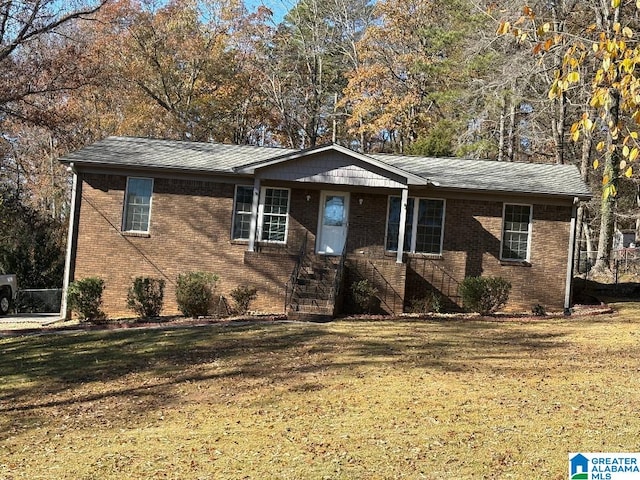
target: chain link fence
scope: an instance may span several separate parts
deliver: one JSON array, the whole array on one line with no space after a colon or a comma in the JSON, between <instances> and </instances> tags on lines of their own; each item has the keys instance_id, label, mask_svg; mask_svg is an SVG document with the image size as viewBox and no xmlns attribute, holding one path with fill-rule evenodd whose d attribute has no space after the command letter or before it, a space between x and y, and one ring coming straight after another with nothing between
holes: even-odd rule
<instances>
[{"instance_id":1,"label":"chain link fence","mask_svg":"<svg viewBox=\"0 0 640 480\"><path fill-rule=\"evenodd\" d=\"M619 276L623 274L640 274L640 248L625 248L612 250L610 260L610 268L614 275L614 281L618 281ZM596 251L581 250L577 264L577 273L586 275L587 279L591 268L596 264L597 255Z\"/></svg>"},{"instance_id":2,"label":"chain link fence","mask_svg":"<svg viewBox=\"0 0 640 480\"><path fill-rule=\"evenodd\" d=\"M56 313L60 312L62 296L62 289L25 289L18 291L15 307L18 313Z\"/></svg>"}]
</instances>

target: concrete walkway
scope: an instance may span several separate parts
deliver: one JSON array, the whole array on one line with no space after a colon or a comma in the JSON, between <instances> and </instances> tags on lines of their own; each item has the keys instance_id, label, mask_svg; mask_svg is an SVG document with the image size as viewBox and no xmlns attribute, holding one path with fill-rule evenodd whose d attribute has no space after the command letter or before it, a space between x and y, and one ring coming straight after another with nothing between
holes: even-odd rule
<instances>
[{"instance_id":1,"label":"concrete walkway","mask_svg":"<svg viewBox=\"0 0 640 480\"><path fill-rule=\"evenodd\" d=\"M28 324L28 327L34 327L47 325L60 321L60 313L21 313L17 314L13 314L2 316L0 316L0 330L3 324L12 324L23 323Z\"/></svg>"}]
</instances>

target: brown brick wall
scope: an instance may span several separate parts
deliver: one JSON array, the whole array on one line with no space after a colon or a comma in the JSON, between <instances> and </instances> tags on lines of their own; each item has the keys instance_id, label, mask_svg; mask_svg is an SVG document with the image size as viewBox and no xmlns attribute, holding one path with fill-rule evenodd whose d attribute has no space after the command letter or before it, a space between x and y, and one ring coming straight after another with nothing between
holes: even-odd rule
<instances>
[{"instance_id":1,"label":"brown brick wall","mask_svg":"<svg viewBox=\"0 0 640 480\"><path fill-rule=\"evenodd\" d=\"M258 287L258 297L250 307L256 311L282 312L284 307L283 293L284 285L293 269L293 263L286 249L260 256L247 254L247 245L243 243L233 244L230 239L234 185L190 180L155 179L151 213L150 233L148 237L121 234L121 228L126 176L89 174L84 176L82 202L80 210L75 274L74 279L97 275L104 279L106 286L103 298L105 312L112 317L132 315L126 308L127 290L136 276L145 275L166 279L164 314L178 313L175 298L175 282L177 274L197 270L212 272L219 276L218 293L226 295L241 283Z\"/></svg>"},{"instance_id":2,"label":"brown brick wall","mask_svg":"<svg viewBox=\"0 0 640 480\"><path fill-rule=\"evenodd\" d=\"M246 243L230 241L234 185L197 180L155 178L149 236L128 236L121 232L126 175L84 174L74 279L97 275L105 279L104 309L111 316L127 316L126 293L134 277L144 275L166 278L165 313L175 313L175 279L179 273L200 269L215 273L220 277L218 292L226 295L240 283L258 287L258 298L250 308L260 311L281 312L284 307L284 287L295 264L295 257L306 236L308 252L314 251L317 230L320 190L292 189L287 246L259 245L256 252L248 252ZM434 289L450 299L450 306L458 305L457 283L469 275L501 275L513 283L509 309L528 310L537 302L550 309L562 308L571 207L534 205L533 236L530 267L501 263L499 257L502 222L502 202L447 198L446 203L444 249L441 257L410 256L406 265L396 265L394 254L384 252L387 205L387 194L355 193L351 194L347 249L351 263L366 271L373 264L386 280L380 286L391 285L405 303ZM383 299L383 304L398 305L397 295L386 287L389 297Z\"/></svg>"},{"instance_id":3,"label":"brown brick wall","mask_svg":"<svg viewBox=\"0 0 640 480\"><path fill-rule=\"evenodd\" d=\"M408 260L407 294L419 296L432 289L440 292L454 303L460 305L460 300L457 294L457 284L467 276L501 276L513 283L507 310L530 311L532 306L539 303L548 309L561 310L564 302L566 260L569 238L569 222L572 207L534 204L530 265L499 261L502 229L502 202L448 199L446 205L444 250L441 258L425 258L416 256Z\"/></svg>"}]
</instances>

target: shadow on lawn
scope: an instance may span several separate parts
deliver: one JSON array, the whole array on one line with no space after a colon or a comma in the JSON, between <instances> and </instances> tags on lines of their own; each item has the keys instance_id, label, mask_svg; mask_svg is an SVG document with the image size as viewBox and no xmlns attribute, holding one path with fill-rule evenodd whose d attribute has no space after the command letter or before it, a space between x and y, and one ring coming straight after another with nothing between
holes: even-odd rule
<instances>
[{"instance_id":1,"label":"shadow on lawn","mask_svg":"<svg viewBox=\"0 0 640 480\"><path fill-rule=\"evenodd\" d=\"M154 406L181 401L171 388L182 383L234 379L234 389L251 388L241 380L261 379L268 383L291 382L309 373L342 369L349 375L359 367L376 366L387 363L399 367L446 371L463 371L471 361L474 369L508 369L510 365L494 365L493 359L527 360L546 351L563 348L562 333L529 332L526 326L503 326L486 322L453 321L435 322L350 322L345 326L336 324L253 324L147 330L129 330L13 338L0 341L0 371L10 388L0 389L0 412L18 412L47 407L76 405L109 397L119 398L137 396ZM64 392L94 382L108 386L93 393L71 395ZM152 373L153 383L119 382L133 373Z\"/></svg>"}]
</instances>

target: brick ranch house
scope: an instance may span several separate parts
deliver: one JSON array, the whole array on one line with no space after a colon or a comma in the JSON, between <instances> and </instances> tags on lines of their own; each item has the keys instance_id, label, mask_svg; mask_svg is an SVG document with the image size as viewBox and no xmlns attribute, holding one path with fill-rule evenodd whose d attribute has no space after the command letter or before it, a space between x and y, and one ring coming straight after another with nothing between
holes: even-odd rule
<instances>
[{"instance_id":1,"label":"brick ranch house","mask_svg":"<svg viewBox=\"0 0 640 480\"><path fill-rule=\"evenodd\" d=\"M367 279L378 288L379 309L393 315L407 310L413 301L437 294L448 308L460 307L459 282L467 276L501 276L511 281L512 289L507 310L529 311L537 303L552 311L571 306L571 283L576 203L591 196L574 166L358 153L334 144L303 150L120 137L110 137L61 158L74 174L65 283L93 275L105 279L103 309L111 317L132 315L126 308L127 291L136 276L145 275L166 279L164 314L177 313L175 282L178 274L199 269L219 275L218 293L226 297L238 285L256 286L259 295L250 307L256 311L333 315L340 307L341 292L358 279Z\"/></svg>"}]
</instances>

